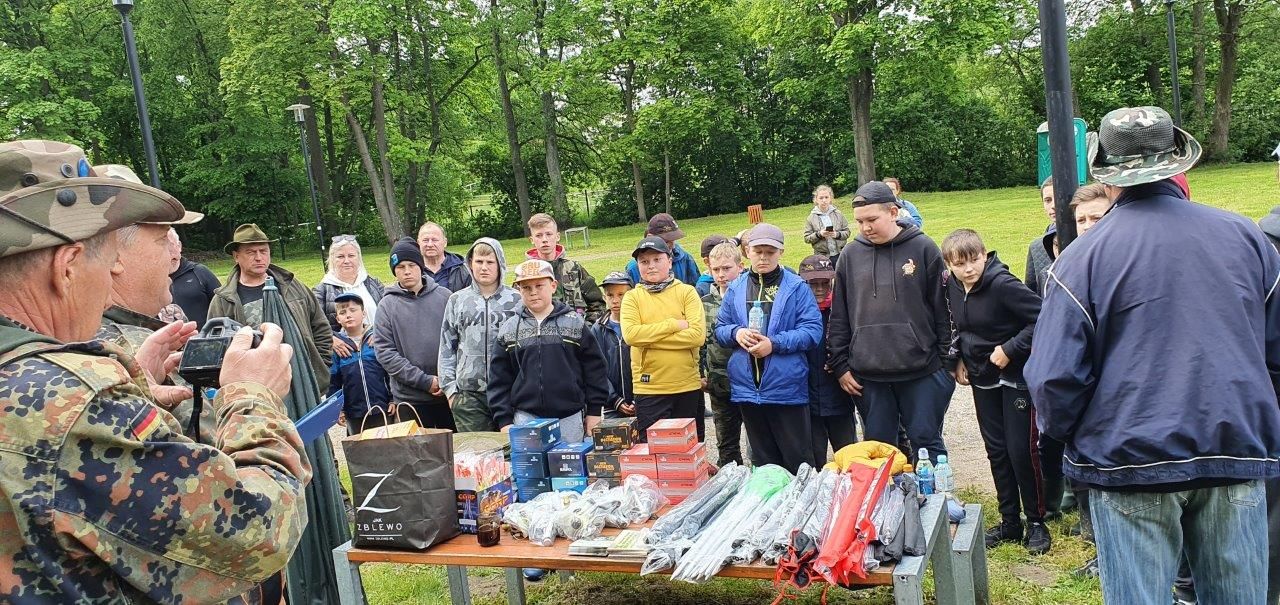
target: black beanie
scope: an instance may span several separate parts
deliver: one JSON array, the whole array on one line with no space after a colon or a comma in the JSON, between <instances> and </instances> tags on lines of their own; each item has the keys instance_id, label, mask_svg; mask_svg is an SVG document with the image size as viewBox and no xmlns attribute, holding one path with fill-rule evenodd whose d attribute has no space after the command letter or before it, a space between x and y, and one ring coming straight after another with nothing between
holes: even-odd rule
<instances>
[{"instance_id":1,"label":"black beanie","mask_svg":"<svg viewBox=\"0 0 1280 605\"><path fill-rule=\"evenodd\" d=\"M395 242L391 250L390 257L390 267L393 273L397 265L402 262L409 261L413 262L421 268L424 268L424 259L418 246L416 241L409 237L403 237Z\"/></svg>"}]
</instances>

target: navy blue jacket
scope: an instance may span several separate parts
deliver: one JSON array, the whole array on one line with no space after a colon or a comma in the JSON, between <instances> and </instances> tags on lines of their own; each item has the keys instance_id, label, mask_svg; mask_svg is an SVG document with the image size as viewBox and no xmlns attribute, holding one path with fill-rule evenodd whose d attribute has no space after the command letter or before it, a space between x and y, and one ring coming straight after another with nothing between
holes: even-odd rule
<instances>
[{"instance_id":1,"label":"navy blue jacket","mask_svg":"<svg viewBox=\"0 0 1280 605\"><path fill-rule=\"evenodd\" d=\"M756 385L751 357L736 341L735 332L748 326L748 304L746 299L751 272L745 272L729 284L715 324L715 338L722 346L735 348L727 366L732 402L747 404L809 405L808 375L809 371L808 350L821 347L824 335L822 318L809 286L795 272L783 271L765 329L765 334L773 343L772 353L764 358L760 386Z\"/></svg>"},{"instance_id":2,"label":"navy blue jacket","mask_svg":"<svg viewBox=\"0 0 1280 605\"><path fill-rule=\"evenodd\" d=\"M620 324L611 320L610 315L606 314L592 326L604 359L610 387L610 393L607 408L616 411L621 403L633 403L635 395L632 388L632 375L630 347L622 338Z\"/></svg>"},{"instance_id":3,"label":"navy blue jacket","mask_svg":"<svg viewBox=\"0 0 1280 605\"><path fill-rule=\"evenodd\" d=\"M826 331L829 325L830 308L820 311L825 335L819 345L807 351L810 411L813 415L821 417L842 416L852 414L854 409L852 397L839 386L838 377L826 369L828 354L825 344Z\"/></svg>"},{"instance_id":4,"label":"navy blue jacket","mask_svg":"<svg viewBox=\"0 0 1280 605\"><path fill-rule=\"evenodd\" d=\"M362 337L362 346L357 350L355 342L343 332L334 332L335 336L344 341L354 351L351 356L344 358L333 353L333 362L330 368L330 383L327 395L331 395L341 390L344 397L343 412L349 422L359 427L365 415L376 406L385 408L391 397L388 374L376 359L374 348L371 343L372 329L368 329Z\"/></svg>"},{"instance_id":5,"label":"navy blue jacket","mask_svg":"<svg viewBox=\"0 0 1280 605\"><path fill-rule=\"evenodd\" d=\"M466 265L465 259L460 255L446 251L444 260L439 271L434 273L424 267L423 274L430 277L439 285L452 292L458 292L472 285L473 279Z\"/></svg>"},{"instance_id":6,"label":"navy blue jacket","mask_svg":"<svg viewBox=\"0 0 1280 605\"><path fill-rule=\"evenodd\" d=\"M673 260L672 273L675 278L686 284L693 285L697 283L701 275L695 259L677 243L672 245ZM638 284L642 283L637 263L634 259L626 265L626 271L633 283Z\"/></svg>"},{"instance_id":7,"label":"navy blue jacket","mask_svg":"<svg viewBox=\"0 0 1280 605\"><path fill-rule=\"evenodd\" d=\"M1048 284L1025 373L1042 432L1067 444L1066 476L1101 488L1175 484L1208 479L1256 479L1280 475L1280 404L1276 401L1280 375L1280 303L1275 292L1280 281L1280 256L1254 224L1240 216L1187 201L1175 183L1162 181L1126 189L1113 209L1088 234L1065 249L1047 275Z\"/></svg>"}]
</instances>

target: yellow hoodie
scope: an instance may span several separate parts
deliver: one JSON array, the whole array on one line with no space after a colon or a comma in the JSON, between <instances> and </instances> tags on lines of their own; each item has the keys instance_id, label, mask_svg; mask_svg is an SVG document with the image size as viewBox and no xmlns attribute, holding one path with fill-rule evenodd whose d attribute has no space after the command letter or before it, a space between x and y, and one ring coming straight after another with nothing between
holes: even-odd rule
<instances>
[{"instance_id":1,"label":"yellow hoodie","mask_svg":"<svg viewBox=\"0 0 1280 605\"><path fill-rule=\"evenodd\" d=\"M639 395L658 395L683 393L702 389L698 364L700 347L705 343L706 326L705 314L701 301L693 287L677 280L659 294L653 294L641 286L628 291L622 300L620 314L623 339L631 348L631 358L634 392ZM679 329L678 320L688 321L689 328Z\"/></svg>"}]
</instances>

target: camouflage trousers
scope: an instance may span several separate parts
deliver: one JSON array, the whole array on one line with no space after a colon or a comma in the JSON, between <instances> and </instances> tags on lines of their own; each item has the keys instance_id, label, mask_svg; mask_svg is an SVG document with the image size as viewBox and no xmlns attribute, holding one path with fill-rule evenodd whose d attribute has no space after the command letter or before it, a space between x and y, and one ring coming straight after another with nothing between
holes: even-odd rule
<instances>
[{"instance_id":1,"label":"camouflage trousers","mask_svg":"<svg viewBox=\"0 0 1280 605\"><path fill-rule=\"evenodd\" d=\"M478 391L460 391L454 395L451 410L458 432L480 432L485 431L492 432L498 430L494 422L488 403L487 393Z\"/></svg>"},{"instance_id":2,"label":"camouflage trousers","mask_svg":"<svg viewBox=\"0 0 1280 605\"><path fill-rule=\"evenodd\" d=\"M727 377L713 376L709 381L709 392L717 443L717 465L723 465L731 461L743 464L743 457L740 444L743 424L740 408L730 403Z\"/></svg>"}]
</instances>

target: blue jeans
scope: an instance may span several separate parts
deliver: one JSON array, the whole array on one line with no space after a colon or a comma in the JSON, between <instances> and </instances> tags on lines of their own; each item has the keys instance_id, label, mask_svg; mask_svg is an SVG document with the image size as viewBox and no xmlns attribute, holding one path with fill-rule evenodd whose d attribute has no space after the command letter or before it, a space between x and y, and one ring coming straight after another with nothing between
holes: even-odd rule
<instances>
[{"instance_id":1,"label":"blue jeans","mask_svg":"<svg viewBox=\"0 0 1280 605\"><path fill-rule=\"evenodd\" d=\"M1104 602L1131 605L1167 605L1171 600L1171 586L1184 548L1194 576L1199 603L1206 605L1263 605L1267 583L1267 515L1262 481L1257 480L1229 486L1170 493L1127 493L1094 489L1089 494L1102 583Z\"/></svg>"},{"instance_id":2,"label":"blue jeans","mask_svg":"<svg viewBox=\"0 0 1280 605\"><path fill-rule=\"evenodd\" d=\"M904 427L913 449L912 458L920 448L926 448L935 464L938 455L947 453L942 437L943 421L955 388L955 382L945 370L940 369L933 374L913 380L893 382L884 382L861 380L863 387L862 398L866 411L864 438L894 445L898 444L899 426Z\"/></svg>"}]
</instances>

